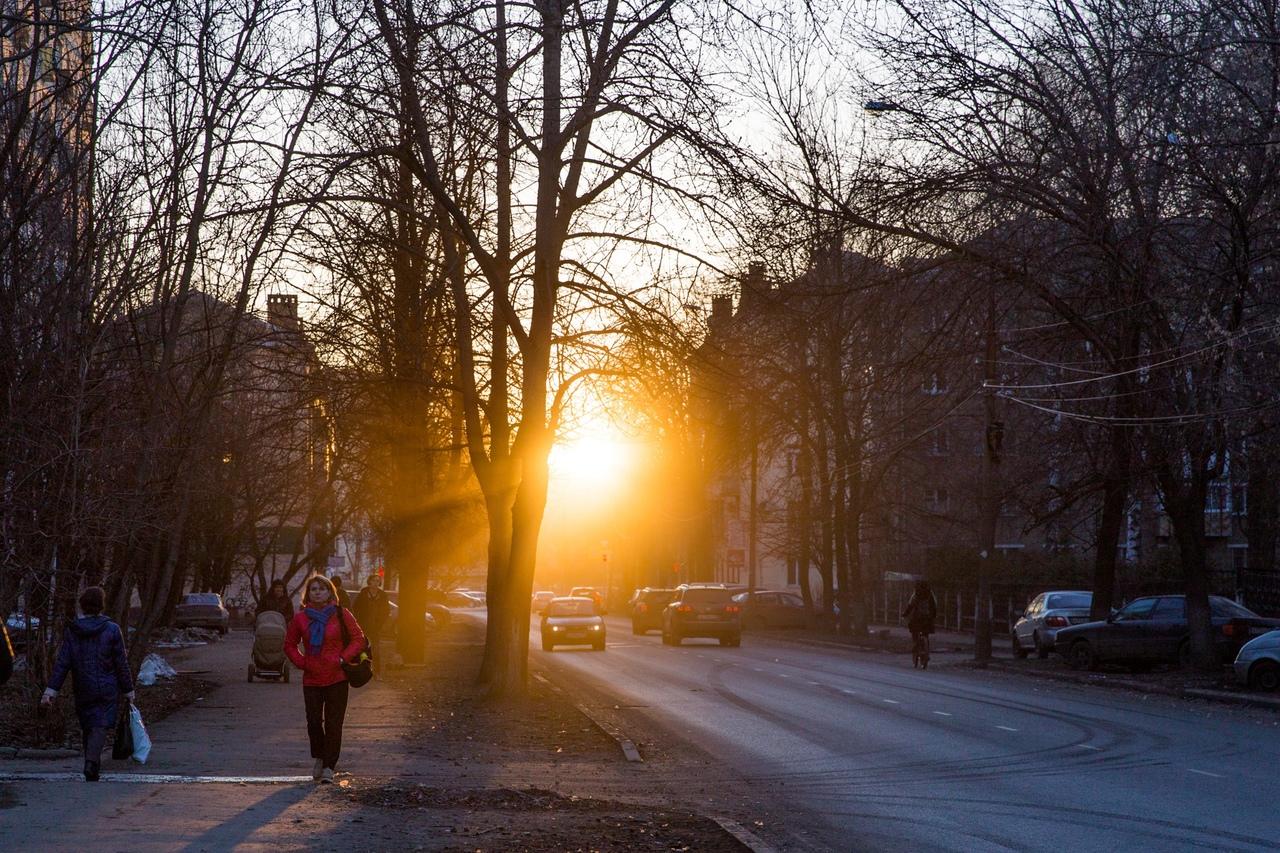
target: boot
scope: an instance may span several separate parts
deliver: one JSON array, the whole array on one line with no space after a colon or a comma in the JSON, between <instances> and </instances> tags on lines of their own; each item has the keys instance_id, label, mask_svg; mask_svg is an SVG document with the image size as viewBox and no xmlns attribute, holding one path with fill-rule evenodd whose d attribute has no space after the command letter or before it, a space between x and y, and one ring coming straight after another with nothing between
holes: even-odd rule
<instances>
[{"instance_id":1,"label":"boot","mask_svg":"<svg viewBox=\"0 0 1280 853\"><path fill-rule=\"evenodd\" d=\"M84 763L84 774L86 781L91 782L99 781L100 775L100 762L90 760L86 759Z\"/></svg>"}]
</instances>

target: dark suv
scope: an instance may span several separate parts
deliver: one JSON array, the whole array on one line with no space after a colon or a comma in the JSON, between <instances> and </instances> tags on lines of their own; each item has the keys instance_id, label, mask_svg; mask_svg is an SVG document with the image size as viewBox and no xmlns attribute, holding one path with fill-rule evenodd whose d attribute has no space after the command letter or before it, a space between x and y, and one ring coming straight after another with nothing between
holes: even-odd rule
<instances>
[{"instance_id":1,"label":"dark suv","mask_svg":"<svg viewBox=\"0 0 1280 853\"><path fill-rule=\"evenodd\" d=\"M662 636L664 644L678 645L686 638L715 638L721 645L735 647L741 644L740 607L730 599L737 590L719 586L702 586L690 585L677 588L675 596L662 612Z\"/></svg>"},{"instance_id":2,"label":"dark suv","mask_svg":"<svg viewBox=\"0 0 1280 853\"><path fill-rule=\"evenodd\" d=\"M632 630L634 635L642 635L651 630L661 630L663 626L663 610L677 593L674 589L645 588L638 591L632 604Z\"/></svg>"}]
</instances>

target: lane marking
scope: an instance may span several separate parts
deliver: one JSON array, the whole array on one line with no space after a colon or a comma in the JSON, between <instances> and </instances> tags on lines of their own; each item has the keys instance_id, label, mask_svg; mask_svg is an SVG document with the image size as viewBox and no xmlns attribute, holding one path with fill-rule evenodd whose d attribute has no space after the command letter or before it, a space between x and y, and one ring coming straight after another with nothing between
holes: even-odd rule
<instances>
[{"instance_id":1,"label":"lane marking","mask_svg":"<svg viewBox=\"0 0 1280 853\"><path fill-rule=\"evenodd\" d=\"M1010 732L1015 732L1020 731L1016 728L1001 725L997 725L996 728L1002 730Z\"/></svg>"},{"instance_id":2,"label":"lane marking","mask_svg":"<svg viewBox=\"0 0 1280 853\"><path fill-rule=\"evenodd\" d=\"M1094 751L1102 751L1101 747L1094 746L1086 744L1080 744L1080 748L1086 749Z\"/></svg>"},{"instance_id":3,"label":"lane marking","mask_svg":"<svg viewBox=\"0 0 1280 853\"><path fill-rule=\"evenodd\" d=\"M899 704L901 703L896 700L888 699L883 699L882 701L886 703L893 704Z\"/></svg>"},{"instance_id":4,"label":"lane marking","mask_svg":"<svg viewBox=\"0 0 1280 853\"><path fill-rule=\"evenodd\" d=\"M820 682L814 681L807 681L806 683L812 686L822 686Z\"/></svg>"},{"instance_id":5,"label":"lane marking","mask_svg":"<svg viewBox=\"0 0 1280 853\"><path fill-rule=\"evenodd\" d=\"M780 673L779 672L778 677L783 678L789 678L791 677L787 674Z\"/></svg>"},{"instance_id":6,"label":"lane marking","mask_svg":"<svg viewBox=\"0 0 1280 853\"><path fill-rule=\"evenodd\" d=\"M839 692L849 695L857 695L857 691L850 689L845 688L841 688Z\"/></svg>"},{"instance_id":7,"label":"lane marking","mask_svg":"<svg viewBox=\"0 0 1280 853\"><path fill-rule=\"evenodd\" d=\"M950 713L941 711L934 711L933 713L940 716L949 717L954 716Z\"/></svg>"},{"instance_id":8,"label":"lane marking","mask_svg":"<svg viewBox=\"0 0 1280 853\"><path fill-rule=\"evenodd\" d=\"M1188 772L1206 776L1219 779L1224 778L1222 775L1217 774L1206 771L1199 770L1192 768L1187 768Z\"/></svg>"},{"instance_id":9,"label":"lane marking","mask_svg":"<svg viewBox=\"0 0 1280 853\"><path fill-rule=\"evenodd\" d=\"M764 672L764 669L756 667L752 667L753 672Z\"/></svg>"}]
</instances>

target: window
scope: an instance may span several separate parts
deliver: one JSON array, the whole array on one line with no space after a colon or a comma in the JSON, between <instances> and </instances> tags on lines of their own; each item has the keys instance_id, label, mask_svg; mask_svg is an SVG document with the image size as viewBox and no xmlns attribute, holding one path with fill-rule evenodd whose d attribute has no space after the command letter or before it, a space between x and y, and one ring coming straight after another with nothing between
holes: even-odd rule
<instances>
[{"instance_id":1,"label":"window","mask_svg":"<svg viewBox=\"0 0 1280 853\"><path fill-rule=\"evenodd\" d=\"M925 507L927 512L938 514L946 513L949 509L949 494L947 490L942 488L927 488L924 493Z\"/></svg>"},{"instance_id":2,"label":"window","mask_svg":"<svg viewBox=\"0 0 1280 853\"><path fill-rule=\"evenodd\" d=\"M930 455L939 456L949 455L951 451L950 432L944 427L939 427L930 434L930 438L929 451Z\"/></svg>"},{"instance_id":3,"label":"window","mask_svg":"<svg viewBox=\"0 0 1280 853\"><path fill-rule=\"evenodd\" d=\"M787 585L793 585L798 584L799 571L798 560L794 557L788 557L787 564Z\"/></svg>"},{"instance_id":4,"label":"window","mask_svg":"<svg viewBox=\"0 0 1280 853\"><path fill-rule=\"evenodd\" d=\"M938 373L932 373L922 384L922 390L925 394L933 396L945 394L948 390L945 377Z\"/></svg>"},{"instance_id":5,"label":"window","mask_svg":"<svg viewBox=\"0 0 1280 853\"><path fill-rule=\"evenodd\" d=\"M1185 599L1181 597L1168 597L1160 599L1154 611L1154 618L1169 621L1185 621L1186 615Z\"/></svg>"},{"instance_id":6,"label":"window","mask_svg":"<svg viewBox=\"0 0 1280 853\"><path fill-rule=\"evenodd\" d=\"M1152 612L1159 599L1155 598L1142 598L1134 601L1127 605L1118 612L1116 617L1116 621L1126 621L1143 620L1151 618Z\"/></svg>"},{"instance_id":7,"label":"window","mask_svg":"<svg viewBox=\"0 0 1280 853\"><path fill-rule=\"evenodd\" d=\"M1247 547L1239 548L1234 547L1230 549L1232 557L1233 570L1236 572L1241 572L1247 569L1247 555L1248 551Z\"/></svg>"},{"instance_id":8,"label":"window","mask_svg":"<svg viewBox=\"0 0 1280 853\"><path fill-rule=\"evenodd\" d=\"M781 604L786 607L795 608L802 608L805 606L802 598L793 594L781 594L779 597Z\"/></svg>"},{"instance_id":9,"label":"window","mask_svg":"<svg viewBox=\"0 0 1280 853\"><path fill-rule=\"evenodd\" d=\"M1061 593L1053 595L1048 598L1048 609L1087 609L1091 607L1092 593Z\"/></svg>"}]
</instances>

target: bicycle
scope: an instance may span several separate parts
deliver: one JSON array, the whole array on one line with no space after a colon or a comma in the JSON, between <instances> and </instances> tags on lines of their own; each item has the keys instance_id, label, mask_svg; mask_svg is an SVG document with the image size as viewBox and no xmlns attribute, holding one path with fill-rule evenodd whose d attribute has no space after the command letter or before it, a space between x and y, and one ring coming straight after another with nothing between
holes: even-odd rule
<instances>
[{"instance_id":1,"label":"bicycle","mask_svg":"<svg viewBox=\"0 0 1280 853\"><path fill-rule=\"evenodd\" d=\"M930 657L929 634L922 632L918 632L913 635L913 646L912 650L913 662L913 668L927 669Z\"/></svg>"}]
</instances>

